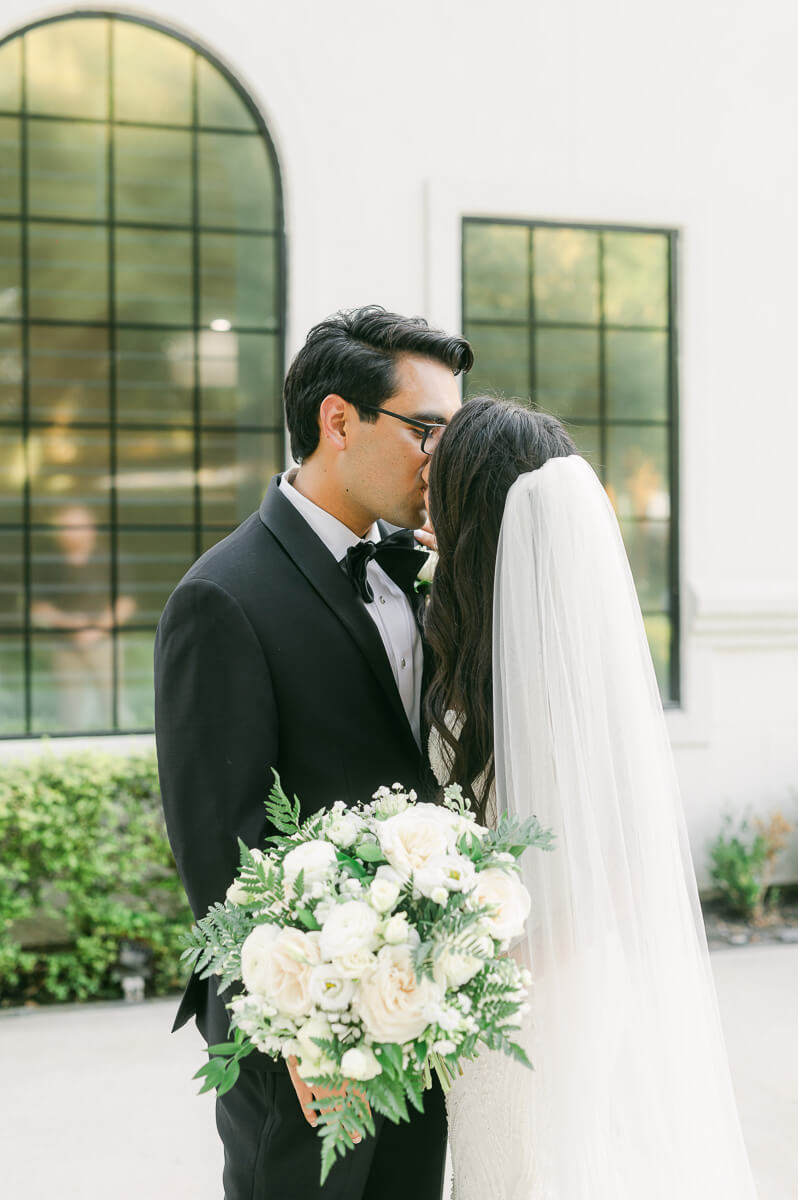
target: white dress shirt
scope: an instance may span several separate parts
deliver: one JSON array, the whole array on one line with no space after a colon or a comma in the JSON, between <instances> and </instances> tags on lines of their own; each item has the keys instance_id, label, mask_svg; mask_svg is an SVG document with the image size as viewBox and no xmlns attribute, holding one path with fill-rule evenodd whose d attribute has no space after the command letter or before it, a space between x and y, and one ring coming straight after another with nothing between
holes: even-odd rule
<instances>
[{"instance_id":1,"label":"white dress shirt","mask_svg":"<svg viewBox=\"0 0 798 1200\"><path fill-rule=\"evenodd\" d=\"M408 597L373 558L366 566L367 579L374 593L375 600L364 607L374 622L381 637L403 706L416 742L420 745L420 703L423 662L423 651L420 634ZM296 508L338 563L345 557L348 549L362 540L376 543L382 539L376 522L362 539L336 518L301 494L291 483L293 472L284 473L280 479L280 492Z\"/></svg>"}]
</instances>

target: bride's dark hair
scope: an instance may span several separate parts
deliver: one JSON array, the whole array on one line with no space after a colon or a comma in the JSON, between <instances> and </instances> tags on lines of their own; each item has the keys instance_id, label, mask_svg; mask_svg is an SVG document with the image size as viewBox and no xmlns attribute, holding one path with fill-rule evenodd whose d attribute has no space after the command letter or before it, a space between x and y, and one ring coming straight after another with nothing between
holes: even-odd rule
<instances>
[{"instance_id":1,"label":"bride's dark hair","mask_svg":"<svg viewBox=\"0 0 798 1200\"><path fill-rule=\"evenodd\" d=\"M576 448L562 425L553 417L514 401L482 397L467 402L451 421L432 457L429 482L429 510L440 550L425 622L426 636L435 654L436 669L426 696L427 721L441 736L451 782L461 783L480 819L484 820L494 776L492 678L492 609L495 563L506 494L518 476L538 468L551 458L576 454Z\"/></svg>"}]
</instances>

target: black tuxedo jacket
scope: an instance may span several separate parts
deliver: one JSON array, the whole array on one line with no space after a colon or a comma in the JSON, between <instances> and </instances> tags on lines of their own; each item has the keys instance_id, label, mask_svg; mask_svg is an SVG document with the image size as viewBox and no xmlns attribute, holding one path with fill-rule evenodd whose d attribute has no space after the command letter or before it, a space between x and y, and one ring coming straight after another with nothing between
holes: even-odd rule
<instances>
[{"instance_id":1,"label":"black tuxedo jacket","mask_svg":"<svg viewBox=\"0 0 798 1200\"><path fill-rule=\"evenodd\" d=\"M368 800L379 785L398 781L424 795L435 784L409 726L378 630L352 585L323 543L280 491L275 476L258 511L193 565L171 596L160 620L155 643L155 728L162 796L170 842L195 917L204 916L211 903L222 899L239 866L238 837L253 848L267 835L264 803L276 768L287 793L300 797L303 817L340 799L348 803ZM214 981L191 976L175 1022L176 1029L193 1014L210 1042L225 1040L229 1021ZM278 1065L264 1055L253 1055L263 1067Z\"/></svg>"}]
</instances>

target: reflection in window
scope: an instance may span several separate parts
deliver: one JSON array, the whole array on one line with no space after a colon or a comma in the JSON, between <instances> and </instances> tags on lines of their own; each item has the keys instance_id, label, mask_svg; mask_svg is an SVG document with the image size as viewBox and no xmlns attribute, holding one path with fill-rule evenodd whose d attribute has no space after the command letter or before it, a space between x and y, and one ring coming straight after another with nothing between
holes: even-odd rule
<instances>
[{"instance_id":1,"label":"reflection in window","mask_svg":"<svg viewBox=\"0 0 798 1200\"><path fill-rule=\"evenodd\" d=\"M32 26L0 43L0 736L146 730L152 727L152 640L161 608L178 579L205 548L221 539L257 506L270 476L283 465L282 374L282 211L278 167L270 139L250 101L220 67L194 47L139 20L97 13L61 18Z\"/></svg>"},{"instance_id":2,"label":"reflection in window","mask_svg":"<svg viewBox=\"0 0 798 1200\"><path fill-rule=\"evenodd\" d=\"M468 217L463 224L463 327L475 350L475 365L468 379L468 397L487 392L532 399L538 406L559 416L568 426L578 446L598 471L616 508L631 563L663 699L675 703L679 695L678 646L678 574L676 518L676 476L673 279L676 234L670 231L603 229Z\"/></svg>"}]
</instances>

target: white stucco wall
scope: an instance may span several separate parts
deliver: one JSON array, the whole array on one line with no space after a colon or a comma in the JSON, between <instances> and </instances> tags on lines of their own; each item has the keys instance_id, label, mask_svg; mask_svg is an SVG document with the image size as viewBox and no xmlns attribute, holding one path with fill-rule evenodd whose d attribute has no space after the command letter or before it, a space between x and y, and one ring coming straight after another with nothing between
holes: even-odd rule
<instances>
[{"instance_id":1,"label":"white stucco wall","mask_svg":"<svg viewBox=\"0 0 798 1200\"><path fill-rule=\"evenodd\" d=\"M798 509L798 412L793 330L795 317L798 90L794 68L798 39L798 8L791 1L621 0L598 6L590 0L405 0L401 5L352 0L333 6L318 0L227 0L159 0L156 6L130 0L123 9L171 27L210 50L230 68L259 104L277 145L285 193L288 246L288 353L295 351L312 323L337 307L376 301L456 329L460 316L459 221L463 213L675 227L680 231L679 308L683 643L683 704L668 716L698 867L723 806L798 814L798 558L794 528ZM5 0L0 15L0 35L61 9L24 0ZM780 874L798 880L798 835Z\"/></svg>"}]
</instances>

